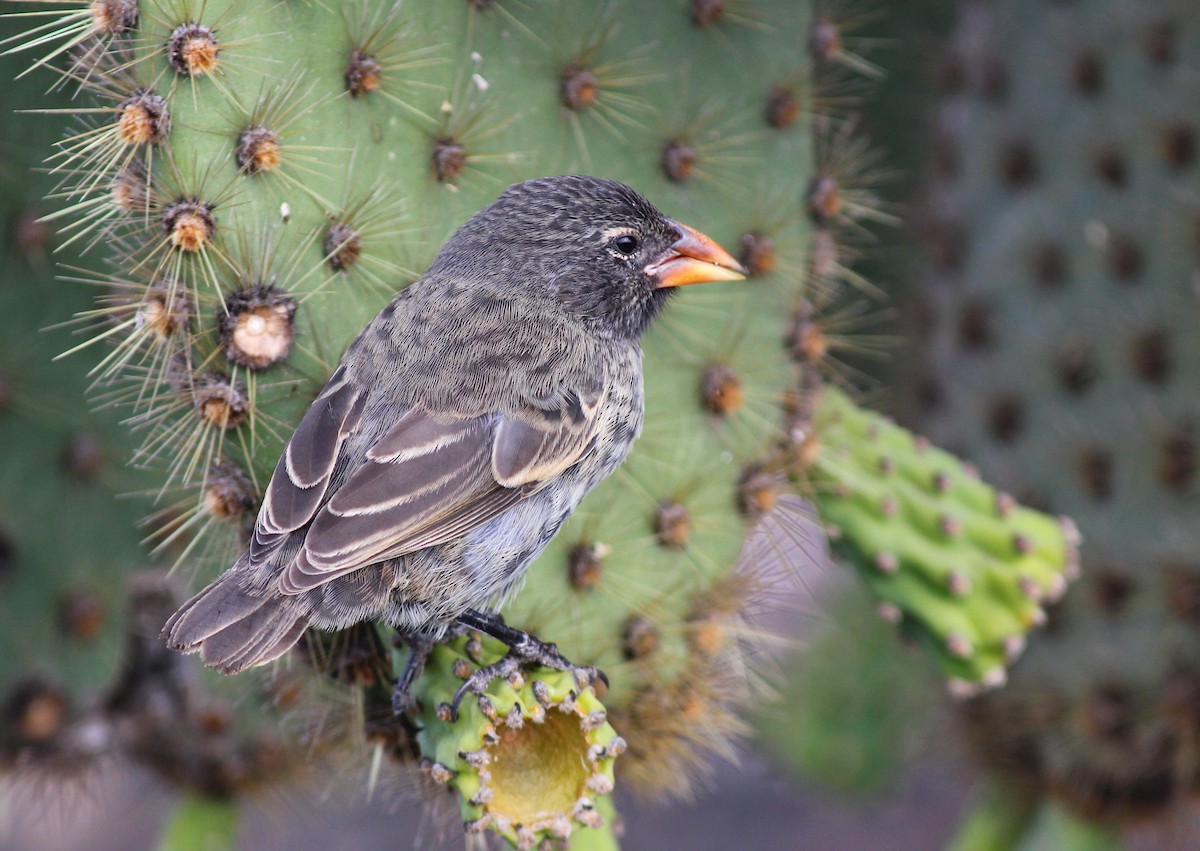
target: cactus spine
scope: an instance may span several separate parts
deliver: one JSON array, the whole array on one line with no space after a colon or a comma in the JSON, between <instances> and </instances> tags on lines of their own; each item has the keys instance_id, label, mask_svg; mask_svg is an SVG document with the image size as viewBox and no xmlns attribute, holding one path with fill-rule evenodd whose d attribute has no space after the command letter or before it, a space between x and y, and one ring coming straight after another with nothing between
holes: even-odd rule
<instances>
[{"instance_id":1,"label":"cactus spine","mask_svg":"<svg viewBox=\"0 0 1200 851\"><path fill-rule=\"evenodd\" d=\"M818 401L794 361L822 360L831 338L795 337L795 318L812 315L806 286L820 284L820 304L853 277L845 234L873 215L871 187L837 183L865 163L842 122L823 112L808 86L815 67L870 69L842 37L835 10L814 16L808 4L749 0L663 4L563 2L550 7L512 2L289 4L162 1L66 5L47 31L80 43L57 58L66 84L81 86L100 106L54 156L69 232L82 244L111 244L116 272L99 276L116 292L112 320L96 336L115 345L100 367L107 399L128 404L143 440L134 460L154 470L183 508L159 533L166 545L181 544L193 571L226 566L287 435L352 337L398 288L414 279L449 231L511 181L532 175L581 170L630 182L672 214L697 223L725 244L741 244L754 281L684 298L646 341L648 421L639 447L619 474L592 495L532 570L525 590L505 612L513 623L553 638L572 659L604 668L614 683L603 709L547 672L529 672L526 685L490 695L492 710L537 712L524 690L543 682L556 720L598 719L587 749L589 790L601 795L613 749L609 719L628 745L617 771L644 790L686 794L710 753L726 753L756 686L748 608L768 581L738 557L747 528L773 508L795 464L786 456L800 408L811 410ZM574 788L555 813L538 805L529 825L495 807L510 793L444 755L447 742L509 740L484 709L474 706L453 729L426 714L413 720L425 758L458 777L467 819L527 846L597 821ZM394 668L389 650L375 637L309 636L315 663L374 698ZM440 703L438 688L471 658L446 650L425 678L423 712ZM1045 524L1038 523L1039 583L1068 563ZM830 171L814 170L813 115L829 135ZM928 606L915 591L895 596L932 619L954 609L940 599ZM385 718L377 737L390 754L405 751L404 732ZM976 629L983 658L1018 627ZM507 736L532 744L540 725L523 717ZM955 663L958 676L983 677L990 667ZM850 517L839 522L849 537L867 528ZM977 493L964 485L943 496L943 503ZM860 416L845 404L833 429ZM805 32L811 55L795 49Z\"/></svg>"}]
</instances>

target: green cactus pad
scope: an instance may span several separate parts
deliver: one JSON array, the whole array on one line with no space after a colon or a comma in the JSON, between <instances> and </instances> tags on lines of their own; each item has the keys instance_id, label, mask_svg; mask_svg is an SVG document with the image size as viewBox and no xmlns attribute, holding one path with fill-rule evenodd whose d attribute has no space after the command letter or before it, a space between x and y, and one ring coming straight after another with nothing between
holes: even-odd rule
<instances>
[{"instance_id":1,"label":"green cactus pad","mask_svg":"<svg viewBox=\"0 0 1200 851\"><path fill-rule=\"evenodd\" d=\"M962 697L1005 682L1007 668L1024 650L1027 632L1045 620L1044 605L1059 599L1078 570L1078 537L1072 524L1017 505L1013 499L982 482L975 470L883 417L857 407L840 391L825 387L813 427L820 445L809 473L821 517L827 523L834 551L853 564L880 601L883 615L923 641L947 673L951 690Z\"/></svg>"},{"instance_id":2,"label":"green cactus pad","mask_svg":"<svg viewBox=\"0 0 1200 851\"><path fill-rule=\"evenodd\" d=\"M553 638L572 660L602 665L614 678L614 709L642 717L634 699L660 686L678 697L662 723L680 728L678 706L692 706L702 691L713 722L684 749L690 764L700 752L726 750L737 702L747 699L744 653L752 635L740 622L756 582L733 568L757 500L771 502L777 483L761 476L750 492L746 483L783 437L784 401L795 380L784 338L793 304L804 287L807 223L801 207L812 150L806 107L808 4L754 2L696 17L670 4L395 4L379 1L340 5L140 2L137 19L75 56L65 84L79 84L101 107L84 119L91 130L62 144L56 158L66 219L80 244L112 244L117 274L92 276L117 291L113 327L99 336L116 345L100 375L100 398L130 404L143 444L135 459L158 474L164 496L194 500L159 533L191 576L210 577L237 543L210 544L193 536L236 542L287 435L359 328L426 265L448 233L512 182L537 175L578 171L619 178L753 262L754 280L684 293L645 342L648 408L644 437L629 464L586 503L530 573L525 593L505 609L510 621ZM743 671L737 689L693 688L697 669L724 683ZM649 771L677 793L690 789L691 779ZM794 110L768 109L791 96Z\"/></svg>"},{"instance_id":3,"label":"green cactus pad","mask_svg":"<svg viewBox=\"0 0 1200 851\"><path fill-rule=\"evenodd\" d=\"M1085 579L1050 615L1051 630L1035 641L1005 690L968 704L967 715L981 760L1032 795L1053 795L1085 817L1142 822L1149 815L1173 825L1180 806L1196 794L1199 763L1190 743L1199 722L1200 638L1193 594L1200 585L1196 391L1200 302L1196 296L1196 196L1200 189L1194 80L1200 69L1200 20L1188 4L1159 0L1131 5L1102 1L1081 5L1005 0L994 4L963 3L941 64L949 73L937 121L939 154L925 189L931 260L915 286L926 319L913 395L923 403L912 415L922 432L977 462L983 474L1026 501L1074 516L1084 536Z\"/></svg>"},{"instance_id":4,"label":"green cactus pad","mask_svg":"<svg viewBox=\"0 0 1200 851\"><path fill-rule=\"evenodd\" d=\"M748 528L775 504L785 480L776 458L789 436L799 360L821 358L826 350L794 340L794 316L808 315L807 288L817 283L822 306L832 304L843 283L864 284L847 267L864 222L877 219L871 156L810 86L835 68L874 72L841 30L836 7L815 18L809 4L775 0L690 4L570 1L555 4L358 0L345 4L146 0L136 3L63 4L63 33L88 35L83 48L56 59L96 105L54 157L62 219L81 246L103 243L116 272L91 275L111 289L111 321L95 337L114 346L99 372L101 400L127 406L143 441L134 459L155 471L162 496L184 500L159 534L191 576L204 580L227 566L288 435L360 327L425 267L447 234L514 180L579 170L626 181L673 215L742 253L753 278L684 292L645 340L647 415L642 441L621 471L590 496L529 574L524 591L504 608L510 622L554 640L574 662L602 666L614 682L607 706L629 744L626 775L654 794L686 794L710 754L725 754L757 694L754 647L761 641L745 614L769 581L738 557ZM931 535L927 502L915 500L907 539L915 561L896 581L927 619L964 620L962 609L917 600L941 560L920 547ZM1014 634L1024 609L1014 602L979 610L1001 624L974 625L972 654ZM871 543L870 505L856 503L839 525ZM427 677L446 677L450 658L437 655ZM335 658L322 663L338 672L354 667ZM53 46L35 36L15 48ZM525 842L511 818L503 829ZM981 520L966 534L987 537Z\"/></svg>"},{"instance_id":5,"label":"green cactus pad","mask_svg":"<svg viewBox=\"0 0 1200 851\"><path fill-rule=\"evenodd\" d=\"M0 355L0 439L4 448L0 472L0 639L7 648L0 666L0 705L12 705L14 693L35 678L66 700L64 719L90 706L114 673L121 646L127 580L141 559L136 524L146 505L115 499L116 493L150 486L122 467L132 445L115 412L89 412L81 401L88 382L79 369L50 360L72 344L71 328L60 327L75 312L87 309L94 294L54 282L54 253L63 240L52 225L39 219L51 208L43 199L55 181L34 171L65 126L58 120L30 121L20 134L25 144L4 143L0 179ZM32 76L11 84L10 80L28 64L12 56L0 58L0 75L5 81L0 106L6 114L44 104L66 108L71 101L66 93L45 94L45 81ZM16 34L24 22L0 19L0 40ZM20 730L19 718L5 717L8 733ZM60 257L73 264L78 259L68 251Z\"/></svg>"}]
</instances>

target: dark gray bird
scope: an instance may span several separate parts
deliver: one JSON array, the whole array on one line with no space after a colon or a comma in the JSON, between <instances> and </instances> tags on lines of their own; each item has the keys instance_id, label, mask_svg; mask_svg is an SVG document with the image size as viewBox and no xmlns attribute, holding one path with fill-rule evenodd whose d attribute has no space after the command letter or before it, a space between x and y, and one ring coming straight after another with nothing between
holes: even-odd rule
<instances>
[{"instance_id":1,"label":"dark gray bird","mask_svg":"<svg viewBox=\"0 0 1200 851\"><path fill-rule=\"evenodd\" d=\"M739 263L709 238L660 214L644 197L618 182L582 176L537 179L512 186L452 235L421 279L395 297L357 338L293 434L268 486L249 547L234 566L180 608L163 628L170 647L200 654L206 664L228 673L277 659L311 626L337 630L365 620L383 620L415 643L402 688L421 670L417 652L458 624L493 634L510 646L510 663L532 660L570 668L554 649L478 610L504 599L583 497L625 459L643 424L643 382L639 339L677 285L743 278Z\"/></svg>"}]
</instances>

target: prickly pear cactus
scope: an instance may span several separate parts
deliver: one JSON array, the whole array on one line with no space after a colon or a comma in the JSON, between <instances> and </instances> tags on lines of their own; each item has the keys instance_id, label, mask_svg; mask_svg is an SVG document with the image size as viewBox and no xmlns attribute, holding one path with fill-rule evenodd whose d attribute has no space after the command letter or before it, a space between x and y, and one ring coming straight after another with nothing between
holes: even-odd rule
<instances>
[{"instance_id":1,"label":"prickly pear cactus","mask_svg":"<svg viewBox=\"0 0 1200 851\"><path fill-rule=\"evenodd\" d=\"M868 70L839 30L838 4L813 17L808 4L767 0L677 3L362 2L306 4L110 0L57 6L18 49L59 67L62 85L81 88L95 105L52 157L66 231L77 244L112 250L113 271L95 275L111 301L95 340L108 347L99 368L102 399L127 405L140 442L134 461L157 472L162 501L178 500L157 535L199 579L227 566L290 431L358 329L426 266L445 236L510 182L537 175L582 171L630 182L670 213L741 251L752 279L681 296L644 344L648 406L645 431L633 458L583 505L531 572L524 591L504 612L512 623L554 640L572 660L604 668L612 683L602 710L591 694L543 671L488 698L496 714L521 708L521 724L504 728L477 706L451 727L428 715L442 678L470 670L471 657L440 651L422 686L424 716L389 718L385 684L397 668L375 630L306 639L311 662L367 695L369 729L382 750L402 756L415 738L432 774L458 779L467 822L492 827L524 848L599 822L580 789L567 789L555 811L538 804L529 824L495 807L514 791L461 765L456 742L516 739L525 759L563 724L589 727L587 790L602 795L615 753L609 721L627 744L615 771L647 793L685 794L712 753L725 754L758 685L749 604L770 587L755 559L738 561L747 528L775 508L790 473L797 407L815 408L811 387L800 383L796 361L821 360L833 338L796 340L793 318L831 304L852 274L853 231L874 216L870 188L837 183L870 162L844 122L812 90L815 68ZM814 113L827 131L826 168L814 170ZM524 694L540 681L549 703ZM820 283L819 299L804 300L811 281Z\"/></svg>"},{"instance_id":2,"label":"prickly pear cactus","mask_svg":"<svg viewBox=\"0 0 1200 851\"><path fill-rule=\"evenodd\" d=\"M1196 199L1200 184L1195 96L1200 63L1200 19L1189 5L1172 2L1058 4L1007 0L960 3L959 24L943 66L948 90L936 120L939 137L929 200L933 264L921 288L923 322L918 421L929 436L978 462L983 474L1020 497L1075 517L1083 534L1087 574L1083 586L1050 612L1050 626L1014 671L1009 688L969 704L967 715L986 761L1031 794L1053 794L1084 815L1113 820L1164 813L1196 792L1200 680L1197 440L1200 300L1196 289Z\"/></svg>"},{"instance_id":3,"label":"prickly pear cactus","mask_svg":"<svg viewBox=\"0 0 1200 851\"><path fill-rule=\"evenodd\" d=\"M142 494L156 489L162 481L126 465L135 445L117 410L90 410L84 399L90 379L77 365L52 360L79 340L73 333L109 313L106 303L92 310L93 290L55 280L55 261L63 275L79 276L80 258L53 224L41 218L54 209L53 178L36 169L47 149L63 132L62 120L24 121L20 145L5 141L0 169L0 323L0 575L0 641L6 649L0 664L0 770L10 791L27 782L40 783L44 795L61 789L63 778L95 783L105 767L124 760L150 768L181 793L228 800L255 786L293 776L287 744L264 734L263 712L237 717L229 688L213 679L199 680L195 664L166 652L157 636L163 618L180 602L180 588L157 571L147 570L139 522L152 504ZM0 108L11 123L13 110L71 105L68 92L45 93L46 81L33 76L10 82L29 63L5 56L0 59ZM16 35L23 22L0 18L0 40ZM86 318L80 323L67 322L74 311Z\"/></svg>"},{"instance_id":4,"label":"prickly pear cactus","mask_svg":"<svg viewBox=\"0 0 1200 851\"><path fill-rule=\"evenodd\" d=\"M82 397L88 381L79 370L51 359L72 343L67 330L41 331L88 307L93 294L54 282L55 231L39 217L48 211L41 199L54 182L26 176L46 154L37 144L52 145L62 126L50 123L30 128L30 147L4 144L4 165L0 167L0 281L0 323L0 439L5 447L0 467L0 639L8 649L0 666L0 702L4 712L0 762L11 763L31 759L33 754L67 749L63 737L73 718L90 706L115 672L120 654L127 579L140 560L137 523L146 506L114 498L117 493L148 486L123 467L131 443L115 412L91 413ZM45 85L27 82L5 89L1 103L5 113L38 103ZM2 73L10 79L20 66L5 60Z\"/></svg>"},{"instance_id":5,"label":"prickly pear cactus","mask_svg":"<svg viewBox=\"0 0 1200 851\"><path fill-rule=\"evenodd\" d=\"M254 514L255 498L289 430L358 328L426 264L446 234L511 181L538 174L583 170L626 180L728 244L744 243L760 280L682 300L646 347L650 408L642 452L577 517L537 568L511 619L558 640L566 653L609 669L614 711L632 713L638 688L661 692L663 722L719 745L734 720L717 687L745 673L732 631L754 583L731 573L744 532L736 495L781 432L780 400L793 381L782 339L801 269L805 230L771 176L805 173L810 144L800 109L780 109L785 94L799 99L805 59L789 46L807 22L804 5L758 4L734 10L569 3L552 10L504 4L349 4L335 14L322 7L211 3L194 9L142 2L133 13L103 19L129 28L77 53L66 83L80 85L103 105L79 135L65 140L56 159L77 241L118 243L114 323L99 332L114 346L102 365L106 391L129 402L143 439L136 460L165 473L165 492L195 493L184 517L163 528L168 542L236 527ZM743 502L751 512L779 483L762 478ZM741 55L767 56L752 74L739 66ZM644 748L671 747L668 738L656 736ZM208 546L191 538L189 556Z\"/></svg>"},{"instance_id":6,"label":"prickly pear cactus","mask_svg":"<svg viewBox=\"0 0 1200 851\"><path fill-rule=\"evenodd\" d=\"M826 387L814 429L823 443L811 468L821 517L829 526L834 550L861 569L863 579L880 600L879 613L923 641L948 673L951 692L964 697L1004 683L1007 668L1025 649L1027 632L1047 619L1043 605L1059 600L1078 571L1078 537L1071 520L1053 518L1016 504L1014 499L982 482L974 469L882 417L855 407L840 391Z\"/></svg>"}]
</instances>

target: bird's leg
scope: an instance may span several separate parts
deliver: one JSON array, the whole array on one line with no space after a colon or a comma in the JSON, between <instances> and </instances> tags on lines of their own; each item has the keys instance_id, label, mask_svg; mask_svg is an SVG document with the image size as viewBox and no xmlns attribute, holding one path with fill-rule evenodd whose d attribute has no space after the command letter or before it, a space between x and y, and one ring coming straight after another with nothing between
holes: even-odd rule
<instances>
[{"instance_id":1,"label":"bird's leg","mask_svg":"<svg viewBox=\"0 0 1200 851\"><path fill-rule=\"evenodd\" d=\"M396 639L406 646L409 651L404 670L394 686L392 696L392 708L395 715L400 718L406 718L417 702L410 693L411 686L424 670L429 655L435 642L427 633L419 632L396 632Z\"/></svg>"},{"instance_id":2,"label":"bird's leg","mask_svg":"<svg viewBox=\"0 0 1200 851\"><path fill-rule=\"evenodd\" d=\"M510 677L526 665L538 665L571 673L581 690L597 680L609 685L606 675L595 667L575 665L560 654L553 643L544 642L525 632L506 625L499 615L472 610L468 610L458 617L458 623L468 628L484 633L508 646L507 654L496 662L476 669L459 688L450 705L452 721L456 718L459 704L467 693L483 694L494 679Z\"/></svg>"}]
</instances>

